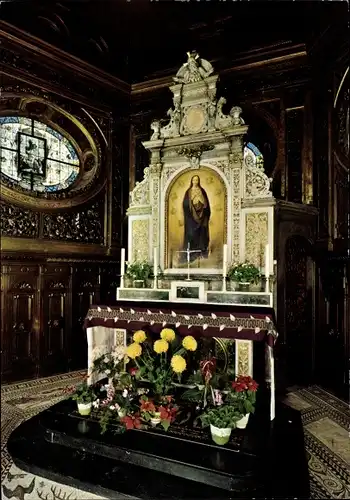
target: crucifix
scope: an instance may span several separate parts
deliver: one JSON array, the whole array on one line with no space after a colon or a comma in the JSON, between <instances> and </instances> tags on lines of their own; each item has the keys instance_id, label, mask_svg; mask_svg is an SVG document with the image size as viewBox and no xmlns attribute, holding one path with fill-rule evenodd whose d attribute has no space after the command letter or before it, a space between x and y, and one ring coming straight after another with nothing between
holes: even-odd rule
<instances>
[{"instance_id":1,"label":"crucifix","mask_svg":"<svg viewBox=\"0 0 350 500\"><path fill-rule=\"evenodd\" d=\"M190 274L190 265L191 259L190 261L191 255L191 254L196 253L200 253L201 255L202 251L200 250L191 250L190 247L190 243L188 243L187 249L182 251L178 251L177 253L182 254L180 253L185 253L187 257L187 271L188 275L186 279L187 281L191 281Z\"/></svg>"}]
</instances>

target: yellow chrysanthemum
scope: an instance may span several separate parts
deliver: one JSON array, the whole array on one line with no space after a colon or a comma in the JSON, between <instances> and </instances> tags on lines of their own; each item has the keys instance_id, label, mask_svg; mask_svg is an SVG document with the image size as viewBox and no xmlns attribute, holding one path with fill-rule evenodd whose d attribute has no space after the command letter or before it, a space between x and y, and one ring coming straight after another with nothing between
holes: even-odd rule
<instances>
[{"instance_id":1,"label":"yellow chrysanthemum","mask_svg":"<svg viewBox=\"0 0 350 500\"><path fill-rule=\"evenodd\" d=\"M180 355L174 355L171 360L171 366L174 372L179 374L186 370L186 360Z\"/></svg>"},{"instance_id":2,"label":"yellow chrysanthemum","mask_svg":"<svg viewBox=\"0 0 350 500\"><path fill-rule=\"evenodd\" d=\"M127 356L132 359L134 359L140 356L142 352L142 349L139 343L134 342L127 347L126 352Z\"/></svg>"},{"instance_id":3,"label":"yellow chrysanthemum","mask_svg":"<svg viewBox=\"0 0 350 500\"><path fill-rule=\"evenodd\" d=\"M159 354L164 353L168 351L169 345L167 341L163 339L158 339L160 340L155 341L153 348L155 352Z\"/></svg>"},{"instance_id":4,"label":"yellow chrysanthemum","mask_svg":"<svg viewBox=\"0 0 350 500\"><path fill-rule=\"evenodd\" d=\"M174 330L168 328L164 328L160 333L160 337L168 342L171 342L175 340L175 334Z\"/></svg>"},{"instance_id":5,"label":"yellow chrysanthemum","mask_svg":"<svg viewBox=\"0 0 350 500\"><path fill-rule=\"evenodd\" d=\"M185 349L191 351L195 351L197 348L197 342L193 336L186 336L183 340L182 344Z\"/></svg>"},{"instance_id":6,"label":"yellow chrysanthemum","mask_svg":"<svg viewBox=\"0 0 350 500\"><path fill-rule=\"evenodd\" d=\"M139 344L143 343L146 339L146 333L142 330L137 330L133 335L133 340L134 342Z\"/></svg>"}]
</instances>

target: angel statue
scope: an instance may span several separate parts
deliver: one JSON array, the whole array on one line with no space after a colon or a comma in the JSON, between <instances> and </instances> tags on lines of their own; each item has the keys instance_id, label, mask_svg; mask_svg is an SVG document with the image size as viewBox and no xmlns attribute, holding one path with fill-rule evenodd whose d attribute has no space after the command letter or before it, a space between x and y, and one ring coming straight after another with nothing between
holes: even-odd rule
<instances>
[{"instance_id":1,"label":"angel statue","mask_svg":"<svg viewBox=\"0 0 350 500\"><path fill-rule=\"evenodd\" d=\"M232 121L233 125L242 125L245 123L242 117L241 118L242 108L238 107L239 106L235 106L231 108L230 113L231 118L232 116Z\"/></svg>"},{"instance_id":2,"label":"angel statue","mask_svg":"<svg viewBox=\"0 0 350 500\"><path fill-rule=\"evenodd\" d=\"M173 80L177 83L182 83L186 84L200 81L206 78L212 74L214 70L211 64L207 61L199 57L199 54L195 51L190 52L186 52L188 57L187 62L183 64L179 70Z\"/></svg>"},{"instance_id":3,"label":"angel statue","mask_svg":"<svg viewBox=\"0 0 350 500\"><path fill-rule=\"evenodd\" d=\"M156 120L154 120L151 124L151 128L153 131L153 133L150 140L158 140L160 137L160 121Z\"/></svg>"}]
</instances>

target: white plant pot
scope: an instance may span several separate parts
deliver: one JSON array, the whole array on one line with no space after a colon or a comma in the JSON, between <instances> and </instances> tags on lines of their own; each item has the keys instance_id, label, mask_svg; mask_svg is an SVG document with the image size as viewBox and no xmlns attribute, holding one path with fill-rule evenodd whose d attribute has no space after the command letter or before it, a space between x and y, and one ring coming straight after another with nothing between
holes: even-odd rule
<instances>
[{"instance_id":1,"label":"white plant pot","mask_svg":"<svg viewBox=\"0 0 350 500\"><path fill-rule=\"evenodd\" d=\"M248 412L246 415L236 422L236 427L239 429L245 429L248 423L249 417L250 414Z\"/></svg>"},{"instance_id":2,"label":"white plant pot","mask_svg":"<svg viewBox=\"0 0 350 500\"><path fill-rule=\"evenodd\" d=\"M219 445L223 445L227 444L230 438L231 433L232 429L230 428L218 428L214 426L211 423L210 427L211 433L212 438L215 443Z\"/></svg>"},{"instance_id":3,"label":"white plant pot","mask_svg":"<svg viewBox=\"0 0 350 500\"><path fill-rule=\"evenodd\" d=\"M157 417L156 419L155 417L150 419L151 425L153 427L155 427L161 422L161 418Z\"/></svg>"},{"instance_id":4,"label":"white plant pot","mask_svg":"<svg viewBox=\"0 0 350 500\"><path fill-rule=\"evenodd\" d=\"M77 403L79 415L86 416L90 415L92 408L92 402L88 403Z\"/></svg>"}]
</instances>

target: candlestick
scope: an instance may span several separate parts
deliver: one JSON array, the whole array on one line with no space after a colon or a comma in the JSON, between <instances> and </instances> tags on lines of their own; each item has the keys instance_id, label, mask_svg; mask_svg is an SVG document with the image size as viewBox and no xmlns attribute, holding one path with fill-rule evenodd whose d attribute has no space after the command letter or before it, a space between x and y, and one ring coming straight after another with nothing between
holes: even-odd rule
<instances>
[{"instance_id":1,"label":"candlestick","mask_svg":"<svg viewBox=\"0 0 350 500\"><path fill-rule=\"evenodd\" d=\"M125 273L125 248L122 248L121 251L121 277L123 277Z\"/></svg>"},{"instance_id":2,"label":"candlestick","mask_svg":"<svg viewBox=\"0 0 350 500\"><path fill-rule=\"evenodd\" d=\"M227 244L224 244L223 247L223 276L226 277L227 273Z\"/></svg>"},{"instance_id":3,"label":"candlestick","mask_svg":"<svg viewBox=\"0 0 350 500\"><path fill-rule=\"evenodd\" d=\"M270 270L269 266L270 262L270 256L269 245L268 243L265 247L265 277L268 278L269 278L270 274Z\"/></svg>"},{"instance_id":4,"label":"candlestick","mask_svg":"<svg viewBox=\"0 0 350 500\"><path fill-rule=\"evenodd\" d=\"M153 288L156 289L157 287L157 282L158 268L158 264L157 260L158 258L158 254L157 256L158 251L157 247L154 247L154 272L153 270L154 277Z\"/></svg>"}]
</instances>

